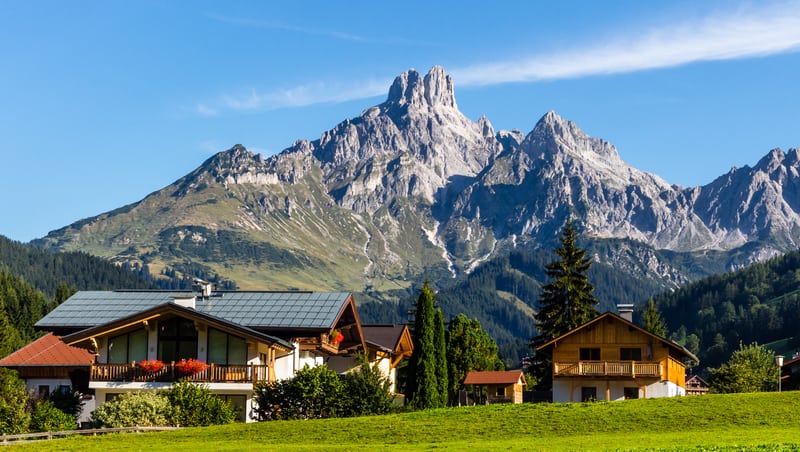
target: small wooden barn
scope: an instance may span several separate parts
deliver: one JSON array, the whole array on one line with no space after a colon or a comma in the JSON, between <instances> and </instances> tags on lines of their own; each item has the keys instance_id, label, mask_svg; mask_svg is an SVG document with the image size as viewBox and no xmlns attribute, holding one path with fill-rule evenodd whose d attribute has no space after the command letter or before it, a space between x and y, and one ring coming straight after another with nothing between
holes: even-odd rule
<instances>
[{"instance_id":1,"label":"small wooden barn","mask_svg":"<svg viewBox=\"0 0 800 452\"><path fill-rule=\"evenodd\" d=\"M526 384L524 373L520 370L512 371L472 371L468 373L463 384L484 387L487 389L487 403L523 403L523 391Z\"/></svg>"}]
</instances>

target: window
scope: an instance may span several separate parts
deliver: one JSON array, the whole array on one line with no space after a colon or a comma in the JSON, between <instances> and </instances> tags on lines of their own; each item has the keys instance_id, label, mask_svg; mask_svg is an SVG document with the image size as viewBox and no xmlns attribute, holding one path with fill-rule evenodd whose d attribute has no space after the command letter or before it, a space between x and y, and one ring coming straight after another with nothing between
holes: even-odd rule
<instances>
[{"instance_id":1,"label":"window","mask_svg":"<svg viewBox=\"0 0 800 452\"><path fill-rule=\"evenodd\" d=\"M108 341L108 363L113 363L118 364L125 363L138 362L147 359L147 330L138 330L132 332L113 337Z\"/></svg>"},{"instance_id":2,"label":"window","mask_svg":"<svg viewBox=\"0 0 800 452\"><path fill-rule=\"evenodd\" d=\"M592 401L596 401L597 399L596 391L596 387L581 387L581 401L583 402Z\"/></svg>"},{"instance_id":3,"label":"window","mask_svg":"<svg viewBox=\"0 0 800 452\"><path fill-rule=\"evenodd\" d=\"M45 399L49 396L50 390L50 389L49 385L39 385L38 388L38 398L41 399Z\"/></svg>"},{"instance_id":4,"label":"window","mask_svg":"<svg viewBox=\"0 0 800 452\"><path fill-rule=\"evenodd\" d=\"M620 360L625 361L641 361L642 354L640 348L620 348Z\"/></svg>"},{"instance_id":5,"label":"window","mask_svg":"<svg viewBox=\"0 0 800 452\"><path fill-rule=\"evenodd\" d=\"M247 346L244 339L237 337L215 329L209 328L208 333L208 360L210 363L223 364L247 364Z\"/></svg>"},{"instance_id":6,"label":"window","mask_svg":"<svg viewBox=\"0 0 800 452\"><path fill-rule=\"evenodd\" d=\"M505 397L505 388L503 387L498 387L496 393L497 397Z\"/></svg>"},{"instance_id":7,"label":"window","mask_svg":"<svg viewBox=\"0 0 800 452\"><path fill-rule=\"evenodd\" d=\"M600 348L580 348L580 361L600 361Z\"/></svg>"},{"instance_id":8,"label":"window","mask_svg":"<svg viewBox=\"0 0 800 452\"><path fill-rule=\"evenodd\" d=\"M182 359L197 358L197 332L192 320L180 318L175 318L170 320L159 322L158 351L158 358L166 363L178 361Z\"/></svg>"},{"instance_id":9,"label":"window","mask_svg":"<svg viewBox=\"0 0 800 452\"><path fill-rule=\"evenodd\" d=\"M625 387L624 390L624 399L638 399L639 397L639 389L636 387Z\"/></svg>"},{"instance_id":10,"label":"window","mask_svg":"<svg viewBox=\"0 0 800 452\"><path fill-rule=\"evenodd\" d=\"M246 397L243 395L218 395L221 399L230 403L233 407L238 416L238 422L246 422Z\"/></svg>"}]
</instances>

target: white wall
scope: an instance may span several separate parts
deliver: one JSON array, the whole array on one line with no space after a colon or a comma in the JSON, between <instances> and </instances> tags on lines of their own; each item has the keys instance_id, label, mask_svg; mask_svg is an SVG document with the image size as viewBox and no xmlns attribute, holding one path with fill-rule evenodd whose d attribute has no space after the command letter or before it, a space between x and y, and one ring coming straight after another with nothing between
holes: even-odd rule
<instances>
[{"instance_id":1,"label":"white wall","mask_svg":"<svg viewBox=\"0 0 800 452\"><path fill-rule=\"evenodd\" d=\"M642 387L630 380L626 381L584 380L572 382L568 380L556 380L553 384L553 402L581 402L582 387L589 387L593 386L596 388L597 400L605 400L607 386L609 390L609 400L624 400L624 388L629 387L639 387L639 398L653 398L681 396L685 395L685 389L680 387L673 383L668 381L659 381Z\"/></svg>"}]
</instances>

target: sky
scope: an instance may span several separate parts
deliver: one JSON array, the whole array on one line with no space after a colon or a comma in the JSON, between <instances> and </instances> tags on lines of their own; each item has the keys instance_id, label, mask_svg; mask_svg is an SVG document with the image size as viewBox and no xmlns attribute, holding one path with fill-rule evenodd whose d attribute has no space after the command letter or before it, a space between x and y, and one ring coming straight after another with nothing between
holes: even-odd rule
<instances>
[{"instance_id":1,"label":"sky","mask_svg":"<svg viewBox=\"0 0 800 452\"><path fill-rule=\"evenodd\" d=\"M424 73L437 64L453 77L459 109L473 121L485 115L497 130L517 128L527 134L550 109L574 122L589 135L612 142L625 162L682 186L705 185L734 167L753 166L772 149L800 148L800 1L683 0L669 1L435 1L373 2L161 1L153 0L67 1L1 0L0 11L0 234L24 243L72 223L140 200L200 166L206 159L237 144L269 157L300 139L314 140L342 121L384 101L394 77L412 68Z\"/></svg>"}]
</instances>

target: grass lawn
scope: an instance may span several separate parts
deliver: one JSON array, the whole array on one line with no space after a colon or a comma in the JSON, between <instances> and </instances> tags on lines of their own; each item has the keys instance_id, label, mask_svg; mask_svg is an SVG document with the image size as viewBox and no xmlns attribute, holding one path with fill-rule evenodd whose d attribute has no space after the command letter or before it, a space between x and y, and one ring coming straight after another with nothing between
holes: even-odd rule
<instances>
[{"instance_id":1,"label":"grass lawn","mask_svg":"<svg viewBox=\"0 0 800 452\"><path fill-rule=\"evenodd\" d=\"M800 392L721 395L590 403L501 405L453 408L372 417L302 421L286 421L231 425L142 434L122 434L97 437L77 437L12 447L15 450L59 451L170 450L196 451L205 450L404 450L427 449L480 450L722 450L800 450Z\"/></svg>"}]
</instances>

